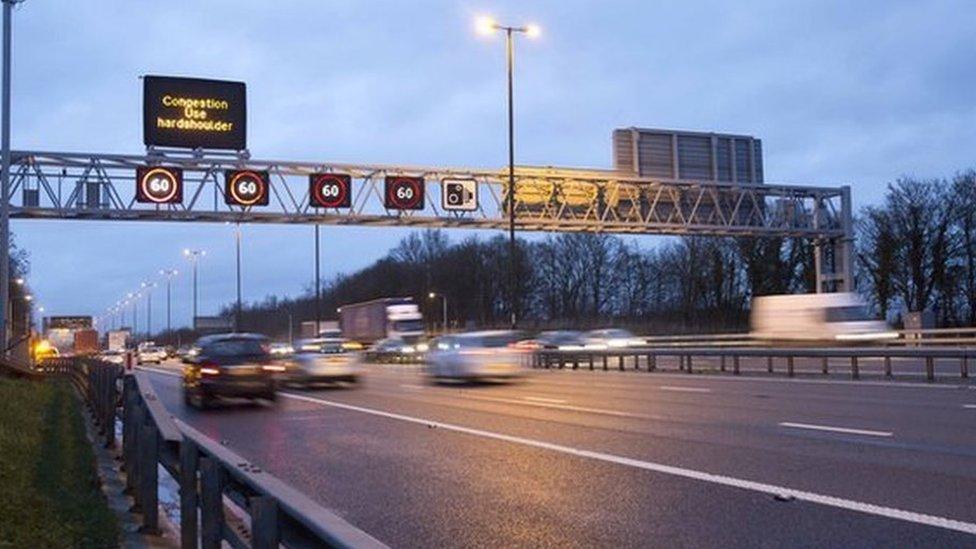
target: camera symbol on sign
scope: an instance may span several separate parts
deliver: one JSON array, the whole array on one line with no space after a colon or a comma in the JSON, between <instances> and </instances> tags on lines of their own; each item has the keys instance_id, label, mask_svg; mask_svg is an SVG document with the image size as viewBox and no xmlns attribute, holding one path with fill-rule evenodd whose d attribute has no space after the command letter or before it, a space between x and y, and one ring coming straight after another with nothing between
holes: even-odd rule
<instances>
[{"instance_id":1,"label":"camera symbol on sign","mask_svg":"<svg viewBox=\"0 0 976 549\"><path fill-rule=\"evenodd\" d=\"M442 207L446 210L453 210L472 211L477 209L477 182L473 179L444 179L442 182Z\"/></svg>"}]
</instances>

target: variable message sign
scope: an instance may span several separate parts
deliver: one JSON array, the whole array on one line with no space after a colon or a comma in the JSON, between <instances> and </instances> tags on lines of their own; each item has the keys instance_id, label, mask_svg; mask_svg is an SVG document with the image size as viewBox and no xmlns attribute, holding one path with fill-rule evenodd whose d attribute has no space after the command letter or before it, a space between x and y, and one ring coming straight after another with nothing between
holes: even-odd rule
<instances>
[{"instance_id":1,"label":"variable message sign","mask_svg":"<svg viewBox=\"0 0 976 549\"><path fill-rule=\"evenodd\" d=\"M239 82L160 76L145 76L143 80L144 88L143 102L144 142L147 146L166 146L183 148L226 149L241 150L246 148L246 90L244 82Z\"/></svg>"}]
</instances>

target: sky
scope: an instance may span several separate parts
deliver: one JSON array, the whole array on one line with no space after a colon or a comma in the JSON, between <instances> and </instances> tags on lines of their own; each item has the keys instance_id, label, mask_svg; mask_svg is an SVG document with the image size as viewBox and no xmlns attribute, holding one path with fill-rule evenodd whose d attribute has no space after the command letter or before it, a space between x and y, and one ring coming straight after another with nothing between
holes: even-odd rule
<instances>
[{"instance_id":1,"label":"sky","mask_svg":"<svg viewBox=\"0 0 976 549\"><path fill-rule=\"evenodd\" d=\"M518 164L610 168L612 129L634 126L740 133L763 139L766 182L852 186L855 208L879 201L887 183L900 176L945 177L976 165L976 50L971 22L976 21L976 2L968 1L598 1L453 1L27 0L14 12L12 140L14 149L141 154L141 74L160 74L238 80L248 85L248 144L253 158L500 168L507 160L504 45L502 38L475 35L473 19L487 13L508 24L537 23L543 32L537 40L519 40L516 47L516 142ZM173 325L190 323L189 266L179 253L187 246L209 251L200 264L200 313L212 314L235 297L233 228L217 224L43 221L13 221L14 240L31 254L30 287L47 314L100 314L143 281L157 280L160 268L181 270L173 285ZM244 227L243 282L245 300L300 293L313 280L312 227ZM408 230L325 226L323 230L323 278L363 267L385 254ZM164 325L164 293L154 293L153 328Z\"/></svg>"}]
</instances>

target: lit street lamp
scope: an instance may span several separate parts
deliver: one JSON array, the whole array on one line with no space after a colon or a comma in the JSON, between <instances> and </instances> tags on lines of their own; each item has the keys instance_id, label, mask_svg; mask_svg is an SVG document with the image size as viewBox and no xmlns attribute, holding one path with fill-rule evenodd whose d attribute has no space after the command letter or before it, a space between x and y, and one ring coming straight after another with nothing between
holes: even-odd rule
<instances>
[{"instance_id":1,"label":"lit street lamp","mask_svg":"<svg viewBox=\"0 0 976 549\"><path fill-rule=\"evenodd\" d=\"M147 340L152 339L152 326L151 322L152 318L152 289L158 285L154 282L142 282L141 286L147 298L147 329L146 336Z\"/></svg>"},{"instance_id":2,"label":"lit street lamp","mask_svg":"<svg viewBox=\"0 0 976 549\"><path fill-rule=\"evenodd\" d=\"M507 204L509 216L509 250L510 262L509 285L509 302L511 318L511 327L515 329L517 321L516 315L517 285L516 259L515 224L515 188L514 165L514 106L513 83L514 61L514 47L513 34L518 33L523 33L530 38L534 38L540 35L542 29L537 25L531 24L519 27L501 25L490 17L478 17L476 21L476 29L479 34L490 35L497 31L503 31L506 35L508 118L509 173L508 183Z\"/></svg>"},{"instance_id":3,"label":"lit street lamp","mask_svg":"<svg viewBox=\"0 0 976 549\"><path fill-rule=\"evenodd\" d=\"M447 296L444 294L438 294L434 292L429 292L428 297L433 300L440 295L442 302L442 332L447 334L448 328Z\"/></svg>"},{"instance_id":4,"label":"lit street lamp","mask_svg":"<svg viewBox=\"0 0 976 549\"><path fill-rule=\"evenodd\" d=\"M193 301L192 310L191 328L195 329L195 323L198 311L197 306L198 301L197 270L197 265L200 257L205 256L206 252L203 250L198 250L184 249L183 254L192 263L192 303Z\"/></svg>"}]
</instances>

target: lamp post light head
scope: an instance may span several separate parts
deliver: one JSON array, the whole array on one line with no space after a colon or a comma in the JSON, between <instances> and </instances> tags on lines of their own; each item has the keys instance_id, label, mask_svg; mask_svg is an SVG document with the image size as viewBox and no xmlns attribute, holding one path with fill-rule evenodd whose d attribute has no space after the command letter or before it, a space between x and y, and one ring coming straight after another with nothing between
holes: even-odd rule
<instances>
[{"instance_id":1,"label":"lamp post light head","mask_svg":"<svg viewBox=\"0 0 976 549\"><path fill-rule=\"evenodd\" d=\"M25 283L25 279L21 277L18 277L14 279L14 282L18 285L22 285Z\"/></svg>"},{"instance_id":2,"label":"lamp post light head","mask_svg":"<svg viewBox=\"0 0 976 549\"><path fill-rule=\"evenodd\" d=\"M24 296L24 299L29 302L33 300L33 296L30 294L28 294Z\"/></svg>"},{"instance_id":3,"label":"lamp post light head","mask_svg":"<svg viewBox=\"0 0 976 549\"><path fill-rule=\"evenodd\" d=\"M433 299L437 297L437 294L434 292L429 292L428 297L429 299Z\"/></svg>"},{"instance_id":4,"label":"lamp post light head","mask_svg":"<svg viewBox=\"0 0 976 549\"><path fill-rule=\"evenodd\" d=\"M478 34L486 36L495 32L498 28L498 24L491 16L476 16L475 23L475 29Z\"/></svg>"},{"instance_id":5,"label":"lamp post light head","mask_svg":"<svg viewBox=\"0 0 976 549\"><path fill-rule=\"evenodd\" d=\"M541 34L541 27L536 24L528 24L525 28L525 33L527 37L532 38L538 38Z\"/></svg>"}]
</instances>

